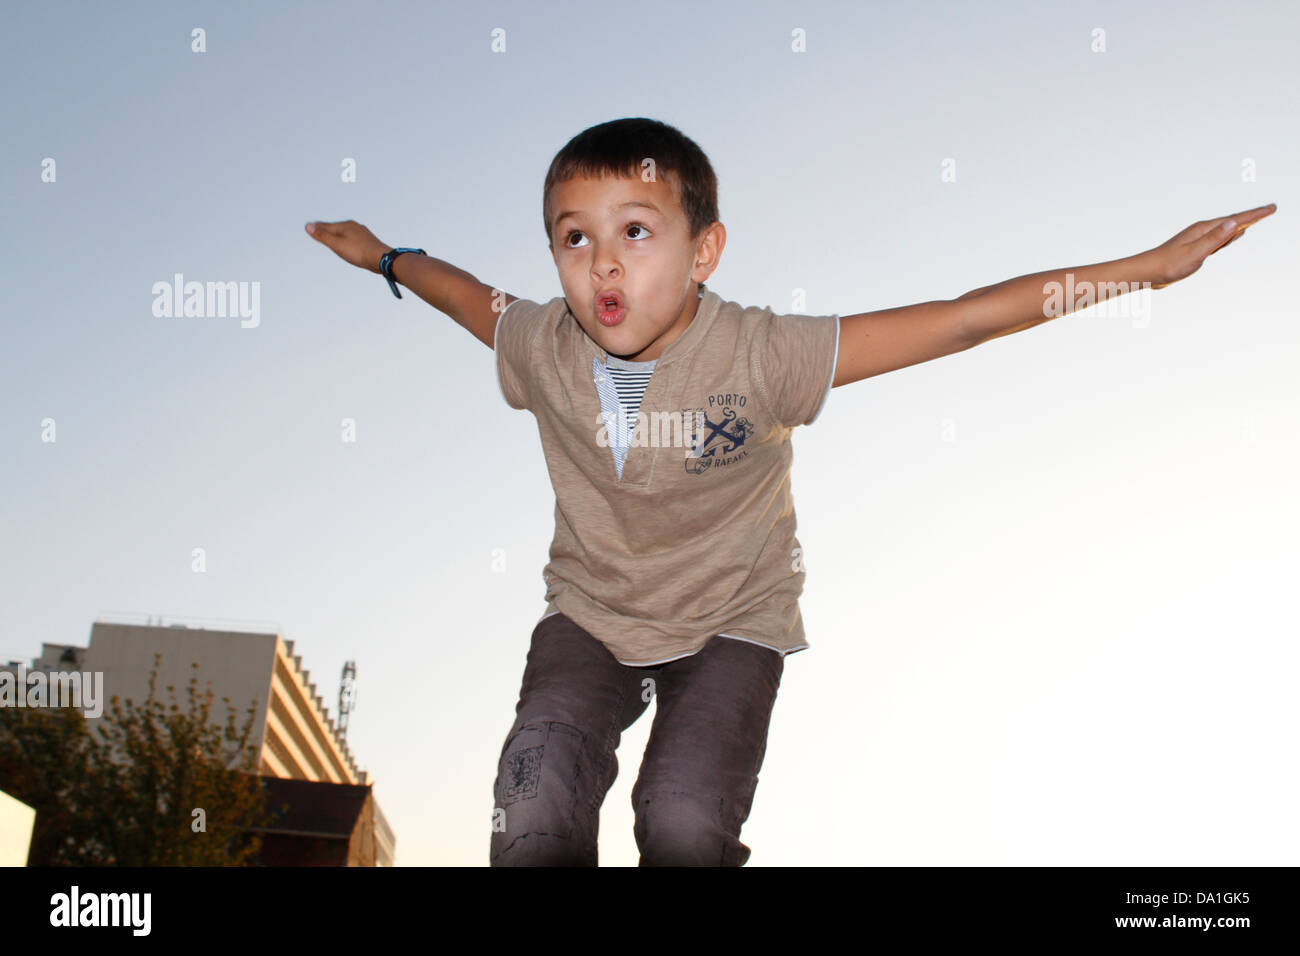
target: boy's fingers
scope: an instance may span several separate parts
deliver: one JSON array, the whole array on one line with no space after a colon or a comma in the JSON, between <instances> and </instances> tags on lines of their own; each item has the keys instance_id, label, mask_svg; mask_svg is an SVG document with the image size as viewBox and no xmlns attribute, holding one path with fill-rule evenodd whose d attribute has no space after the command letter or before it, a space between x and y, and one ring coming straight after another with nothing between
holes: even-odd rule
<instances>
[{"instance_id":1,"label":"boy's fingers","mask_svg":"<svg viewBox=\"0 0 1300 956\"><path fill-rule=\"evenodd\" d=\"M330 223L317 222L308 224L308 234L328 247L333 248L334 241L339 238L340 234L338 228Z\"/></svg>"},{"instance_id":2,"label":"boy's fingers","mask_svg":"<svg viewBox=\"0 0 1300 956\"><path fill-rule=\"evenodd\" d=\"M1193 245L1194 254L1198 255L1202 259L1221 248L1229 242L1235 233L1239 236L1238 225L1233 219L1226 219L1218 222Z\"/></svg>"},{"instance_id":3,"label":"boy's fingers","mask_svg":"<svg viewBox=\"0 0 1300 956\"><path fill-rule=\"evenodd\" d=\"M1211 255L1234 242L1245 234L1245 226L1238 225L1234 231L1226 231L1222 229L1213 230L1205 237L1213 246L1204 256ZM1225 241L1224 236L1228 236Z\"/></svg>"},{"instance_id":4,"label":"boy's fingers","mask_svg":"<svg viewBox=\"0 0 1300 956\"><path fill-rule=\"evenodd\" d=\"M1234 220L1240 228L1248 225L1276 211L1276 204L1272 203L1242 212L1214 221L1213 225L1217 228L1220 224L1229 220Z\"/></svg>"}]
</instances>

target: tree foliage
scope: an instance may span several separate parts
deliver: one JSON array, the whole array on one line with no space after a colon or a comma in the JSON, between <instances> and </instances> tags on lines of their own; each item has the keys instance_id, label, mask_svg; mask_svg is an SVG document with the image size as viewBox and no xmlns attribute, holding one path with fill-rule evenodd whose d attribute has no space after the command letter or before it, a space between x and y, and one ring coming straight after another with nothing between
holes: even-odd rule
<instances>
[{"instance_id":1,"label":"tree foliage","mask_svg":"<svg viewBox=\"0 0 1300 956\"><path fill-rule=\"evenodd\" d=\"M214 695L210 685L200 693L196 665L187 687L188 707L182 711L173 686L168 686L169 706L157 698L155 685L161 656L156 654L147 699L139 704L114 696L93 729L79 710L71 707L0 708L0 788L37 810L28 865L209 866L256 865L261 840L249 829L268 826L273 817L257 774L259 755L249 744L256 708L254 701L241 728L229 698L222 698L228 712L223 723L213 720Z\"/></svg>"}]
</instances>

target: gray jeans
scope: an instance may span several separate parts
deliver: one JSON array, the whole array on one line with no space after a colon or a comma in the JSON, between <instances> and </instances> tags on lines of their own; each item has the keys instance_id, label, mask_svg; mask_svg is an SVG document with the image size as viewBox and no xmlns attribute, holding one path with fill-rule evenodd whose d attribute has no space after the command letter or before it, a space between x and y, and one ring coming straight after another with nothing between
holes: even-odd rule
<instances>
[{"instance_id":1,"label":"gray jeans","mask_svg":"<svg viewBox=\"0 0 1300 956\"><path fill-rule=\"evenodd\" d=\"M772 649L716 635L696 654L656 666L634 667L619 663L606 647L562 613L540 620L533 631L514 722L501 752L495 784L490 860L492 866L594 866L598 863L597 842L600 807L619 770L615 752L621 736L656 698L655 716L632 797L640 865L741 866L749 858L750 848L738 840L741 828L749 814L765 750L770 717L783 669L783 657Z\"/></svg>"}]
</instances>

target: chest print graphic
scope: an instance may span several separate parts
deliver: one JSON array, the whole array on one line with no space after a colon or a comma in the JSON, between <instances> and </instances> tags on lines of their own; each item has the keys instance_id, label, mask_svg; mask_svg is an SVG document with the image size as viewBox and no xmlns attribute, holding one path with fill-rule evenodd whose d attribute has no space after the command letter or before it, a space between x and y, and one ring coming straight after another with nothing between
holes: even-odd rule
<instances>
[{"instance_id":1,"label":"chest print graphic","mask_svg":"<svg viewBox=\"0 0 1300 956\"><path fill-rule=\"evenodd\" d=\"M736 393L721 393L708 396L706 407L683 409L683 421L686 425L688 446L684 469L689 473L698 475L714 469L729 467L745 459L750 451L743 446L754 431L754 424L743 414L749 398L745 395Z\"/></svg>"}]
</instances>

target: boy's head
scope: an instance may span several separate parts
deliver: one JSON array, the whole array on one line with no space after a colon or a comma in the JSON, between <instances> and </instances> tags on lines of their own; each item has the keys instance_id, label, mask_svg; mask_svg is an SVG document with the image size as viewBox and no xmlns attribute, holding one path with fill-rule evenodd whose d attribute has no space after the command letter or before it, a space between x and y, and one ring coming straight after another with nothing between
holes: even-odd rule
<instances>
[{"instance_id":1,"label":"boy's head","mask_svg":"<svg viewBox=\"0 0 1300 956\"><path fill-rule=\"evenodd\" d=\"M698 304L698 287L715 269L725 243L725 229L717 219L717 182L708 159L695 143L671 126L646 118L628 118L600 124L578 134L555 157L546 176L543 202L544 226L569 307L584 329L607 353L635 361L654 359L691 324ZM616 297L613 303L600 302L607 294Z\"/></svg>"}]
</instances>

